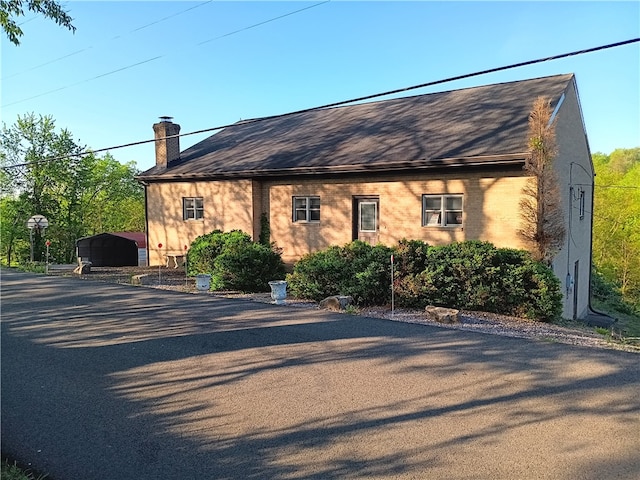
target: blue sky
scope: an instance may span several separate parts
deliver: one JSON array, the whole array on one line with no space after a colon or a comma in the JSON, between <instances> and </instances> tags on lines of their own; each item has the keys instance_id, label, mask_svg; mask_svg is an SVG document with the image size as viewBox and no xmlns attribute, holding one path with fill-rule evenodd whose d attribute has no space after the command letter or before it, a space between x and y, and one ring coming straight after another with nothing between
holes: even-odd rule
<instances>
[{"instance_id":1,"label":"blue sky","mask_svg":"<svg viewBox=\"0 0 640 480\"><path fill-rule=\"evenodd\" d=\"M204 1L194 2L149 1L69 2L65 4L78 30L74 34L28 12L22 21L24 36L18 48L2 37L1 121L8 125L27 112L52 116L59 128L67 128L81 144L97 149L153 138L152 124L161 116L172 116L185 133L233 123L239 120L284 113L512 64L640 37L640 1L608 2L382 2L346 1L278 2ZM563 73L575 73L592 152L610 153L613 149L640 147L640 42L630 45L420 89L402 95L412 95ZM121 162L134 160L142 171L154 165L154 145L149 144L110 151ZM208 135L202 134L181 138L182 150Z\"/></svg>"}]
</instances>

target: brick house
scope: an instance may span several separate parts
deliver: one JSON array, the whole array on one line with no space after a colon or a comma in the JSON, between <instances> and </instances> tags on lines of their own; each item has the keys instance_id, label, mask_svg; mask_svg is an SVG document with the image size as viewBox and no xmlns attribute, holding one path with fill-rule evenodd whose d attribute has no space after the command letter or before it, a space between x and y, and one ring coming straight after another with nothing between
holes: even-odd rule
<instances>
[{"instance_id":1,"label":"brick house","mask_svg":"<svg viewBox=\"0 0 640 480\"><path fill-rule=\"evenodd\" d=\"M535 99L541 95L550 99L555 112L558 149L556 164L562 195L567 234L565 244L552 264L565 292L564 317L581 319L589 313L593 187L594 173L574 75L566 74L340 107L239 122L180 152L179 126L166 117L153 126L156 137L156 165L139 176L146 189L146 210L150 266L164 262L165 255L180 253L195 237L215 230L241 229L258 239L262 216L268 219L272 240L282 249L285 262L292 263L306 253L358 239L392 245L403 238L423 240L433 245L472 239L486 240L500 247L525 248L517 232L520 225L519 200L526 178L522 168L527 155L528 117Z\"/></svg>"}]
</instances>

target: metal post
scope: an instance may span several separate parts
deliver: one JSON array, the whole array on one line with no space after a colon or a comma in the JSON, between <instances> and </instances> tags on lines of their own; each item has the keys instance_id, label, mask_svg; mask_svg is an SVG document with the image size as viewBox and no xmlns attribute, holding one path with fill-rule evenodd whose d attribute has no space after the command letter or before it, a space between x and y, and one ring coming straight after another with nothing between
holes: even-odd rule
<instances>
[{"instance_id":1,"label":"metal post","mask_svg":"<svg viewBox=\"0 0 640 480\"><path fill-rule=\"evenodd\" d=\"M184 258L185 278L185 291L187 291L188 287L188 266L187 261L188 263L187 252L188 248L187 245L184 245Z\"/></svg>"},{"instance_id":2,"label":"metal post","mask_svg":"<svg viewBox=\"0 0 640 480\"><path fill-rule=\"evenodd\" d=\"M394 256L392 253L391 258L391 311L392 319L394 316Z\"/></svg>"},{"instance_id":3,"label":"metal post","mask_svg":"<svg viewBox=\"0 0 640 480\"><path fill-rule=\"evenodd\" d=\"M50 242L48 239L46 242L46 257L45 274L48 275L49 267L49 254Z\"/></svg>"},{"instance_id":4,"label":"metal post","mask_svg":"<svg viewBox=\"0 0 640 480\"><path fill-rule=\"evenodd\" d=\"M33 263L34 261L34 249L33 232L33 228L30 228L30 262Z\"/></svg>"},{"instance_id":5,"label":"metal post","mask_svg":"<svg viewBox=\"0 0 640 480\"><path fill-rule=\"evenodd\" d=\"M158 268L158 284L160 287L161 283L161 274L162 256L162 248L163 246L161 242L160 244L159 242L158 247L160 254L160 260Z\"/></svg>"}]
</instances>

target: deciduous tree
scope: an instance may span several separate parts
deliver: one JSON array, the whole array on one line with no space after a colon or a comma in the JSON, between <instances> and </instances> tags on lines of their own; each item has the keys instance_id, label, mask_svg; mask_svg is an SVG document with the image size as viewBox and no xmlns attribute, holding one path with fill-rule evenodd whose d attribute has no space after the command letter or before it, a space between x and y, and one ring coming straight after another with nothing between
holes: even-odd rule
<instances>
[{"instance_id":1,"label":"deciduous tree","mask_svg":"<svg viewBox=\"0 0 640 480\"><path fill-rule=\"evenodd\" d=\"M0 163L3 168L2 184L3 194L2 225L11 228L11 234L3 235L2 253L6 258L15 251L13 242L21 238L26 230L25 224L30 215L41 214L48 218L50 226L45 234L51 242L50 252L55 262L66 263L75 261L75 241L83 236L106 231L144 231L144 195L142 187L135 179L137 172L134 163L122 165L108 154L101 158L94 155L78 145L68 130L56 131L52 117L30 114L18 117L18 121L10 127L4 126L0 132ZM38 231L35 237L34 258L41 261L44 248L44 240Z\"/></svg>"},{"instance_id":2,"label":"deciduous tree","mask_svg":"<svg viewBox=\"0 0 640 480\"><path fill-rule=\"evenodd\" d=\"M57 24L75 32L76 28L72 24L73 20L60 4L59 2L52 0L0 0L0 26L10 41L16 45L20 45L20 39L23 35L23 31L16 22L17 18L24 16L25 10L38 14L42 14L44 17L52 20Z\"/></svg>"},{"instance_id":3,"label":"deciduous tree","mask_svg":"<svg viewBox=\"0 0 640 480\"><path fill-rule=\"evenodd\" d=\"M633 149L617 149L609 155L594 153L593 158L596 175L593 236L593 261L596 268L607 280L618 287L623 298L627 301L640 307L640 148Z\"/></svg>"},{"instance_id":4,"label":"deciduous tree","mask_svg":"<svg viewBox=\"0 0 640 480\"><path fill-rule=\"evenodd\" d=\"M559 185L553 163L557 153L557 148L555 136L555 119L551 119L552 111L549 99L540 97L535 100L529 118L529 155L525 163L524 169L530 177L523 191L523 198L520 203L520 208L522 223L519 233L527 242L535 258L550 265L552 259L564 242L565 232L563 213L561 203Z\"/></svg>"}]
</instances>

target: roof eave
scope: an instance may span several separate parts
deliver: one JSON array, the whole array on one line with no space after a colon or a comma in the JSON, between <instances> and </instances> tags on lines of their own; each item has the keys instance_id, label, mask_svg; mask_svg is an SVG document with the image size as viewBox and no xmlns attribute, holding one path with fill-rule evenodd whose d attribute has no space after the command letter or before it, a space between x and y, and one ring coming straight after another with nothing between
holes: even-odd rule
<instances>
[{"instance_id":1,"label":"roof eave","mask_svg":"<svg viewBox=\"0 0 640 480\"><path fill-rule=\"evenodd\" d=\"M365 164L334 166L300 167L264 170L257 169L251 170L241 170L230 172L178 173L172 174L168 172L154 175L140 175L135 178L143 182L168 182L198 180L225 180L255 178L264 178L288 176L335 174L373 173L417 171L461 167L471 167L512 165L524 162L528 155L525 151L520 153L488 156L456 157L427 160L423 159L413 161L397 162L390 162L382 164Z\"/></svg>"}]
</instances>

